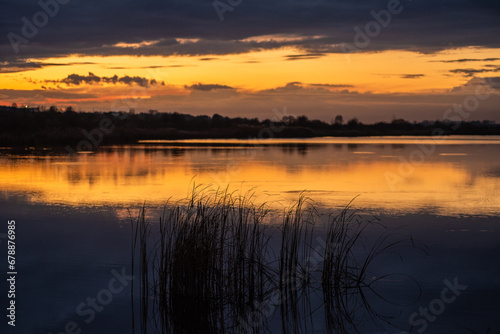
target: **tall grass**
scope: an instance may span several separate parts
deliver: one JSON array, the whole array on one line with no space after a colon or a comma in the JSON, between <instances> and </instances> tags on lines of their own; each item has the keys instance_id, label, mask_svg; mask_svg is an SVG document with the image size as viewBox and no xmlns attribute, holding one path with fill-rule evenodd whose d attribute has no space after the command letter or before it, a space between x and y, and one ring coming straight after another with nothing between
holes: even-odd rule
<instances>
[{"instance_id":1,"label":"tall grass","mask_svg":"<svg viewBox=\"0 0 500 334\"><path fill-rule=\"evenodd\" d=\"M371 308L364 295L365 290L371 290L374 283L387 276L377 278L369 277L369 267L375 258L401 243L403 239L392 240L391 231L385 228L375 216L371 219L362 218L351 207L352 201L337 215L330 215L326 232L326 239L321 276L321 284L324 307L325 320L327 329L333 333L349 333L356 332L356 313L361 309L376 322L380 320L388 323L388 318L381 315ZM373 225L381 226L386 230L372 242L365 240L365 230Z\"/></svg>"},{"instance_id":2,"label":"tall grass","mask_svg":"<svg viewBox=\"0 0 500 334\"><path fill-rule=\"evenodd\" d=\"M149 329L156 333L225 333L242 332L257 333L265 329L266 321L262 315L262 305L273 296L280 295L272 306L279 310L282 332L307 332L307 316L313 312L307 295L320 292L323 296L326 322L334 333L346 323L354 324L354 318L350 311L348 297L370 285L366 281L367 270L373 258L393 245L382 236L361 259L356 253L364 230L369 223L352 222L354 217L347 207L339 216L332 216L326 228L324 249L314 254L313 235L319 216L312 201L301 195L296 203L283 211L280 224L266 223L270 213L270 203L255 204L255 193L237 194L226 189L210 194L195 186L188 199L175 203L167 203L157 223L148 220L145 206L136 219L132 221L134 234L132 262L139 262L140 332L147 333ZM310 267L307 260L319 255L323 259L322 266ZM252 315L259 314L262 321L256 321ZM270 319L274 314L266 314Z\"/></svg>"}]
</instances>

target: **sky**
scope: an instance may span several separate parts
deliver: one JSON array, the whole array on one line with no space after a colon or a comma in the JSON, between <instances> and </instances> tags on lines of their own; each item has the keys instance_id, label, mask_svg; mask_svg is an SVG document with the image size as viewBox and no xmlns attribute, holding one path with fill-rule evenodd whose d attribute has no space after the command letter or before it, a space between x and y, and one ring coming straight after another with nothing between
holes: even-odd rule
<instances>
[{"instance_id":1,"label":"sky","mask_svg":"<svg viewBox=\"0 0 500 334\"><path fill-rule=\"evenodd\" d=\"M336 0L178 0L113 1L101 0L0 0L0 105L46 106L71 107L78 111L153 110L201 115L219 114L232 117L257 117L261 119L302 115L329 122L340 114L347 120L355 117L364 122L389 121L396 118L412 120L500 120L500 2L488 0L362 0L358 1Z\"/></svg>"}]
</instances>

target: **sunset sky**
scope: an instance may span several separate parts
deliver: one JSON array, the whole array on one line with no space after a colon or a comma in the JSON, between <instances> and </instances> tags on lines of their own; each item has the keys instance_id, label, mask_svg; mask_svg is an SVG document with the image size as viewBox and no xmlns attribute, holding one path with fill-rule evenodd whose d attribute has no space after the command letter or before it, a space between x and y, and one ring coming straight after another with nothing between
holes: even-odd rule
<instances>
[{"instance_id":1,"label":"sunset sky","mask_svg":"<svg viewBox=\"0 0 500 334\"><path fill-rule=\"evenodd\" d=\"M500 121L500 2L487 0L405 0L399 1L287 0L268 1L254 0L111 1L79 0L11 0L2 4L0 33L0 105L56 106L63 108L70 106L82 111L136 110L140 112L152 109L164 112L252 117L274 118L276 109L290 115L303 115L328 121L341 114L347 119L355 117L365 122L403 118L411 120L439 120L458 115L464 120L486 119ZM455 105L462 105L471 112L446 112Z\"/></svg>"}]
</instances>

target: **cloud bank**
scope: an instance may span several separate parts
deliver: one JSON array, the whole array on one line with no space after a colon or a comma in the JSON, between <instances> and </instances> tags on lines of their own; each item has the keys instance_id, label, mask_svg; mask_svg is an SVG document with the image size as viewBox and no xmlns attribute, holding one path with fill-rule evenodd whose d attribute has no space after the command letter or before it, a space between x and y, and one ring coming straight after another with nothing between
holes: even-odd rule
<instances>
[{"instance_id":1,"label":"cloud bank","mask_svg":"<svg viewBox=\"0 0 500 334\"><path fill-rule=\"evenodd\" d=\"M401 12L385 20L384 14L388 7L389 0L362 0L349 2L341 0L300 0L294 1L282 0L268 1L261 0L245 1L224 14L224 21L220 21L212 1L198 0L174 1L170 0L122 1L73 0L63 5L53 0L41 0L45 4L57 4L57 11L52 7L53 16L47 15L45 25L32 27L38 32L28 39L29 43L20 45L19 53L15 54L8 37L10 33L23 37L23 28L27 23L36 24L36 14L45 10L38 2L29 0L18 0L15 5L4 6L0 14L1 25L0 30L0 53L3 58L39 58L72 54L99 55L213 55L237 54L250 51L294 47L301 50L301 54L290 54L289 60L319 57L325 53L342 52L342 43L353 44L357 27L364 32L369 22L383 22L380 33L361 51L410 50L426 53L466 46L500 47L500 40L492 37L500 35L499 13L500 2L491 0L468 0L400 1ZM262 40L258 36L269 36Z\"/></svg>"}]
</instances>

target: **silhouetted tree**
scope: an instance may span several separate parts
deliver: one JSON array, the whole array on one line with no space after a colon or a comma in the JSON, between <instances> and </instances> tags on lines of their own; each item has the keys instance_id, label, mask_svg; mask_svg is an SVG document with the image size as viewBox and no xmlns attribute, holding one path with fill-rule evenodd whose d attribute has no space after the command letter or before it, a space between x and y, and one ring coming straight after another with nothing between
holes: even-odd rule
<instances>
[{"instance_id":1,"label":"silhouetted tree","mask_svg":"<svg viewBox=\"0 0 500 334\"><path fill-rule=\"evenodd\" d=\"M348 121L347 125L350 127L354 127L358 125L359 123L358 119L355 117L353 118L352 119Z\"/></svg>"},{"instance_id":2,"label":"silhouetted tree","mask_svg":"<svg viewBox=\"0 0 500 334\"><path fill-rule=\"evenodd\" d=\"M308 117L304 115L302 115L297 118L297 124L301 125L305 125L308 121Z\"/></svg>"},{"instance_id":3,"label":"silhouetted tree","mask_svg":"<svg viewBox=\"0 0 500 334\"><path fill-rule=\"evenodd\" d=\"M294 116L290 115L286 116L283 116L282 118L282 122L284 122L286 124L292 124L296 122L294 121L296 121Z\"/></svg>"},{"instance_id":4,"label":"silhouetted tree","mask_svg":"<svg viewBox=\"0 0 500 334\"><path fill-rule=\"evenodd\" d=\"M343 123L343 117L342 115L338 115L335 117L334 124L337 125L342 125Z\"/></svg>"},{"instance_id":5,"label":"silhouetted tree","mask_svg":"<svg viewBox=\"0 0 500 334\"><path fill-rule=\"evenodd\" d=\"M256 138L261 130L275 125L282 130L274 134L278 137L305 137L339 135L431 135L436 128L447 134L479 134L500 135L500 123L476 121L457 123L447 121L411 123L403 120L398 120L388 123L381 122L365 125L354 118L348 121L346 125L331 125L319 120L311 120L304 116L297 118L286 116L283 121L275 124L269 119L262 121L242 117L230 118L217 114L210 116L195 116L174 112L155 115L148 113L128 114L124 112L91 112L87 113L71 112L74 108L68 107L61 112L54 106L44 112L45 107L40 107L41 112L35 108L25 108L17 109L10 106L0 106L0 146L29 145L74 145L83 139L82 129L94 129L104 117L112 120L115 129L112 134L106 135L106 143L132 143L140 139L222 138Z\"/></svg>"}]
</instances>

